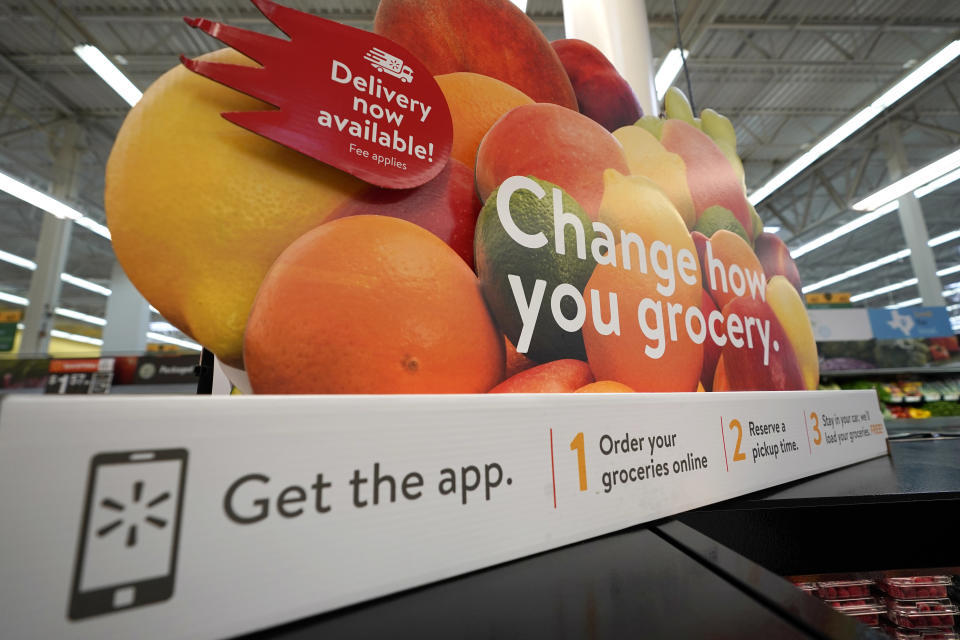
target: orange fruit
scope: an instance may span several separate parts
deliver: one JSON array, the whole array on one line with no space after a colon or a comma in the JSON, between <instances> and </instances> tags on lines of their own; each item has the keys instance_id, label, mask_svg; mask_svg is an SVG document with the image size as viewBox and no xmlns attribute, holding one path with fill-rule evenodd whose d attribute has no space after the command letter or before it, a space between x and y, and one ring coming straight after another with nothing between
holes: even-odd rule
<instances>
[{"instance_id":1,"label":"orange fruit","mask_svg":"<svg viewBox=\"0 0 960 640\"><path fill-rule=\"evenodd\" d=\"M718 307L722 309L731 301L739 297L751 297L750 282L753 282L758 297L766 285L764 271L750 245L740 236L726 229L722 229L713 233L708 242L711 249L713 261L707 260L705 251L702 267L704 288L709 290Z\"/></svg>"},{"instance_id":2,"label":"orange fruit","mask_svg":"<svg viewBox=\"0 0 960 640\"><path fill-rule=\"evenodd\" d=\"M712 391L717 392L731 391L729 381L726 374L723 356L721 355L717 363L713 378Z\"/></svg>"},{"instance_id":3,"label":"orange fruit","mask_svg":"<svg viewBox=\"0 0 960 640\"><path fill-rule=\"evenodd\" d=\"M615 264L598 264L586 286L584 293L587 320L582 331L588 361L593 372L600 380L616 380L639 392L694 391L700 375L703 357L703 344L694 342L685 326L685 315L688 309L700 307L702 293L694 243L681 216L665 194L653 183L640 176L625 176L609 169L604 175L604 194L599 211L600 221L608 225L618 240L622 231L633 233L643 240L646 254L652 255L653 242L659 241L671 249L671 259L658 252L657 263L673 263L674 274L672 291L667 280L656 274L651 256L644 274L636 257L639 248L631 248L632 262L630 270L625 267L623 244L617 243L614 248ZM595 317L604 323L612 322L611 294L616 295L619 323L619 335L611 329L605 336L598 330ZM685 251L685 273L693 282L685 282L677 266L681 253ZM663 338L647 337L640 322L645 322L650 335L662 330ZM680 313L670 320L670 305L680 305ZM699 330L698 319L690 321L694 331ZM595 309L593 289L600 307Z\"/></svg>"},{"instance_id":4,"label":"orange fruit","mask_svg":"<svg viewBox=\"0 0 960 640\"><path fill-rule=\"evenodd\" d=\"M603 380L588 384L575 390L574 393L634 393L633 389L619 382L607 380Z\"/></svg>"},{"instance_id":5,"label":"orange fruit","mask_svg":"<svg viewBox=\"0 0 960 640\"><path fill-rule=\"evenodd\" d=\"M594 381L594 377L587 363L580 360L570 359L560 359L536 366L514 375L491 389L489 393L567 393L572 392Z\"/></svg>"},{"instance_id":6,"label":"orange fruit","mask_svg":"<svg viewBox=\"0 0 960 640\"><path fill-rule=\"evenodd\" d=\"M106 168L105 209L116 255L133 284L169 321L233 366L241 366L243 333L250 308L265 273L283 249L308 230L320 224L341 203L364 185L349 175L228 122L221 116L222 112L271 109L269 105L193 73L179 64L156 81L128 114L118 134ZM225 49L201 57L205 60L253 66L251 61L233 50Z\"/></svg>"},{"instance_id":7,"label":"orange fruit","mask_svg":"<svg viewBox=\"0 0 960 640\"><path fill-rule=\"evenodd\" d=\"M533 367L538 364L525 355L517 352L515 345L504 335L506 364L505 367L505 378L509 378L515 374Z\"/></svg>"},{"instance_id":8,"label":"orange fruit","mask_svg":"<svg viewBox=\"0 0 960 640\"><path fill-rule=\"evenodd\" d=\"M463 260L439 238L413 223L387 216L358 215L330 222L308 232L289 246L269 270L257 295L246 329L244 356L251 385L256 393L484 393L504 378L504 340L488 313L476 276Z\"/></svg>"},{"instance_id":9,"label":"orange fruit","mask_svg":"<svg viewBox=\"0 0 960 640\"><path fill-rule=\"evenodd\" d=\"M453 142L451 156L473 169L475 165L477 149L484 135L501 116L517 106L533 104L533 100L520 90L492 77L472 72L457 72L434 76L441 89L449 106L453 123Z\"/></svg>"}]
</instances>

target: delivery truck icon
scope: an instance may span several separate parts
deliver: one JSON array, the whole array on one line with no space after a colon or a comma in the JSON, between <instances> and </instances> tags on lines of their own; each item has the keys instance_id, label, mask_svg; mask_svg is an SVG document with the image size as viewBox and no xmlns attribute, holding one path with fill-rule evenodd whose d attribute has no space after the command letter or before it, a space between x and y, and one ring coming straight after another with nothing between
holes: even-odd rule
<instances>
[{"instance_id":1,"label":"delivery truck icon","mask_svg":"<svg viewBox=\"0 0 960 640\"><path fill-rule=\"evenodd\" d=\"M403 60L384 51L378 48L372 48L364 55L364 59L368 61L379 72L383 72L395 77L406 83L412 82L413 72L410 66L404 64Z\"/></svg>"}]
</instances>

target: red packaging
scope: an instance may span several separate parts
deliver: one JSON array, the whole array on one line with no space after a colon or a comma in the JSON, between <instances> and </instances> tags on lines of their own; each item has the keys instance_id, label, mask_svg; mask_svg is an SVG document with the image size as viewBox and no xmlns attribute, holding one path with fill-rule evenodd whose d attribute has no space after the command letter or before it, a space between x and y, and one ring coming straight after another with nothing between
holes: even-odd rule
<instances>
[{"instance_id":1,"label":"red packaging","mask_svg":"<svg viewBox=\"0 0 960 640\"><path fill-rule=\"evenodd\" d=\"M855 618L858 622L871 626L875 626L879 624L880 614L885 611L885 607L872 597L865 598L857 598L845 600L830 600L824 601L829 605L836 610L844 614Z\"/></svg>"},{"instance_id":2,"label":"red packaging","mask_svg":"<svg viewBox=\"0 0 960 640\"><path fill-rule=\"evenodd\" d=\"M793 585L799 589L805 592L815 595L818 588L816 582L797 581L793 581Z\"/></svg>"},{"instance_id":3,"label":"red packaging","mask_svg":"<svg viewBox=\"0 0 960 640\"><path fill-rule=\"evenodd\" d=\"M886 602L888 619L900 626L908 629L925 628L948 628L954 625L958 609L949 598L914 601L905 601L887 598Z\"/></svg>"},{"instance_id":4,"label":"red packaging","mask_svg":"<svg viewBox=\"0 0 960 640\"><path fill-rule=\"evenodd\" d=\"M871 579L852 579L850 580L839 580L820 582L817 583L817 595L821 598L827 600L837 600L866 597L870 597L870 586L876 582Z\"/></svg>"},{"instance_id":5,"label":"red packaging","mask_svg":"<svg viewBox=\"0 0 960 640\"><path fill-rule=\"evenodd\" d=\"M884 592L897 599L907 600L933 598L947 598L947 586L951 584L951 577L944 575L932 575L930 576L886 577L882 579L878 585Z\"/></svg>"},{"instance_id":6,"label":"red packaging","mask_svg":"<svg viewBox=\"0 0 960 640\"><path fill-rule=\"evenodd\" d=\"M896 640L960 640L960 635L955 631L951 629L904 629L886 622L881 625L880 630Z\"/></svg>"}]
</instances>

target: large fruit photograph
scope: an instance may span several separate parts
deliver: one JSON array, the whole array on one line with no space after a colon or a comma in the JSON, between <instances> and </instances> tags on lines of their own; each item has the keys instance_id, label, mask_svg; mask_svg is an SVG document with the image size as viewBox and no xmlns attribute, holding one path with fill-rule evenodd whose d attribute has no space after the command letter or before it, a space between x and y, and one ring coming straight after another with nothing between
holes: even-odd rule
<instances>
[{"instance_id":1,"label":"large fruit photograph","mask_svg":"<svg viewBox=\"0 0 960 640\"><path fill-rule=\"evenodd\" d=\"M400 64L384 73L388 53L341 83L363 93L364 114L409 106L403 118L449 111L453 138L429 180L411 188L381 187L234 123L224 115L277 109L266 97L194 72L200 64L221 69L224 78L247 77L272 63L245 48L242 30L217 24L203 29L230 46L171 69L153 84L125 119L107 164L105 207L116 255L133 284L165 318L248 379L254 394L617 393L815 389L819 378L817 354L796 268L784 243L767 232L747 198L733 123L711 108L696 112L678 88L668 90L661 113L644 113L632 88L600 50L581 39L548 40L526 14L507 0L381 0L373 32L417 60L417 74ZM361 120L341 128L352 153L369 154L378 150ZM421 73L438 87L443 104L416 104ZM298 60L298 74L327 74L317 61ZM278 4L253 0L268 18Z\"/></svg>"}]
</instances>

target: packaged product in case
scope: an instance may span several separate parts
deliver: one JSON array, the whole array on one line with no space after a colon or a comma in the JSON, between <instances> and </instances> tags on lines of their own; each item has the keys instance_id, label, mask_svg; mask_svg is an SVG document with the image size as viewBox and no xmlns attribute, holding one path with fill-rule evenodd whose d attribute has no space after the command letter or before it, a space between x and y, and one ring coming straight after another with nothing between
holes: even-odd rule
<instances>
[{"instance_id":1,"label":"packaged product in case","mask_svg":"<svg viewBox=\"0 0 960 640\"><path fill-rule=\"evenodd\" d=\"M951 577L946 575L929 575L927 576L885 577L878 584L879 588L894 598L908 600L926 598L947 598L947 588L951 583Z\"/></svg>"},{"instance_id":2,"label":"packaged product in case","mask_svg":"<svg viewBox=\"0 0 960 640\"><path fill-rule=\"evenodd\" d=\"M871 626L875 626L879 624L880 618L880 614L885 611L885 607L872 597L866 598L857 598L845 600L829 600L825 602L836 610L846 615L856 618L858 622Z\"/></svg>"},{"instance_id":3,"label":"packaged product in case","mask_svg":"<svg viewBox=\"0 0 960 640\"><path fill-rule=\"evenodd\" d=\"M818 588L816 582L808 581L797 581L791 580L791 581L795 587L805 592L815 595Z\"/></svg>"},{"instance_id":4,"label":"packaged product in case","mask_svg":"<svg viewBox=\"0 0 960 640\"><path fill-rule=\"evenodd\" d=\"M874 584L875 580L863 578L865 579L854 579L838 580L818 582L817 595L821 598L827 600L836 600L865 597L870 596L870 586Z\"/></svg>"},{"instance_id":5,"label":"packaged product in case","mask_svg":"<svg viewBox=\"0 0 960 640\"><path fill-rule=\"evenodd\" d=\"M904 601L886 597L887 615L888 619L899 626L910 629L952 627L959 609L949 598L912 601Z\"/></svg>"},{"instance_id":6,"label":"packaged product in case","mask_svg":"<svg viewBox=\"0 0 960 640\"><path fill-rule=\"evenodd\" d=\"M905 629L891 624L887 622L883 622L879 629L896 640L960 640L960 635L952 629L945 628L939 629Z\"/></svg>"}]
</instances>

